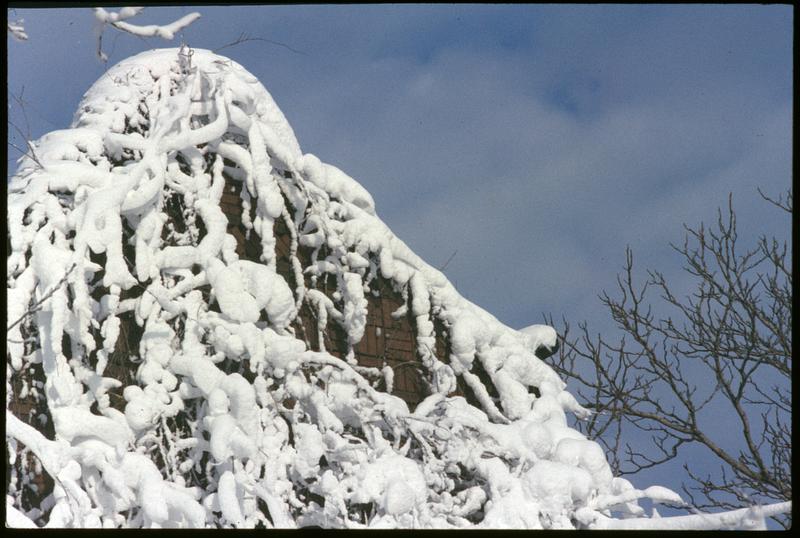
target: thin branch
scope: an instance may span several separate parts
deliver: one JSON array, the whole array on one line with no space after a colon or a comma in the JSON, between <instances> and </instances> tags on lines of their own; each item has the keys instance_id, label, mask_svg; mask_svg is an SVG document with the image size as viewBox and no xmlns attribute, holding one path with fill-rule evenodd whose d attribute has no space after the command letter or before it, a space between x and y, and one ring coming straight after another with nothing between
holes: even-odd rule
<instances>
[{"instance_id":1,"label":"thin branch","mask_svg":"<svg viewBox=\"0 0 800 538\"><path fill-rule=\"evenodd\" d=\"M717 212L715 226L688 227L683 245L671 245L684 262L684 270L696 283L695 291L684 297L674 292L663 273L648 270L649 279L640 285L634 279L632 252L626 248L624 266L617 280L618 298L604 292L599 297L622 333L619 344L613 344L600 335L592 339L584 322L578 338L569 339L566 321L562 351L553 361L553 368L566 379L578 383L578 393L594 413L589 421L577 425L611 452L608 459L622 474L633 473L680 458L683 447L692 444L705 446L721 463L720 473L701 477L687 466L687 475L705 500L699 507L734 508L755 502L791 500L791 403L790 388L792 347L790 250L775 238L762 237L754 247L742 250L733 203L730 196L724 209ZM653 452L625 450L632 469L620 470L618 455L623 426L627 425L652 434ZM700 412L713 407L715 418L724 404L740 426L724 436L711 435ZM760 196L782 211L792 212L792 190L776 199ZM655 290L666 313L656 320L650 298ZM790 516L772 516L783 527L791 522Z\"/></svg>"},{"instance_id":2,"label":"thin branch","mask_svg":"<svg viewBox=\"0 0 800 538\"><path fill-rule=\"evenodd\" d=\"M33 160L38 167L43 169L44 167L37 154L31 140L31 135L29 123L25 107L25 103L22 99L22 94L24 91L24 85L19 96L13 93L10 94L19 107L25 120L27 128L27 134L22 131L22 129L8 118L7 119L7 123L12 126L19 136L26 141L27 152L9 140L8 144L22 154Z\"/></svg>"},{"instance_id":3,"label":"thin branch","mask_svg":"<svg viewBox=\"0 0 800 538\"><path fill-rule=\"evenodd\" d=\"M459 250L455 250L446 261L439 269L440 271L444 271L449 264L456 255L458 251Z\"/></svg>"},{"instance_id":4,"label":"thin branch","mask_svg":"<svg viewBox=\"0 0 800 538\"><path fill-rule=\"evenodd\" d=\"M74 262L72 265L62 278L47 292L35 303L19 318L10 325L7 326L7 332L23 321L27 317L41 308L44 302L48 299L66 282L68 277L76 266Z\"/></svg>"},{"instance_id":5,"label":"thin branch","mask_svg":"<svg viewBox=\"0 0 800 538\"><path fill-rule=\"evenodd\" d=\"M251 41L260 41L283 47L294 53L302 55L307 55L306 52L295 49L287 44L261 37L252 37L244 32L239 35L237 39L222 46L212 50L212 52L216 53L227 48Z\"/></svg>"}]
</instances>

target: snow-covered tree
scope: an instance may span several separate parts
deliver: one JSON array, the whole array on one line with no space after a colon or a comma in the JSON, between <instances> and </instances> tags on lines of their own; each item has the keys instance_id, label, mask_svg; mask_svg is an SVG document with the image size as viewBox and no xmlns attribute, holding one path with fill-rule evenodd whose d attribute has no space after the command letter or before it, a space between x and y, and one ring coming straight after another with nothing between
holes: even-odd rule
<instances>
[{"instance_id":1,"label":"snow-covered tree","mask_svg":"<svg viewBox=\"0 0 800 538\"><path fill-rule=\"evenodd\" d=\"M601 446L567 425L566 412L586 416L555 371L535 354L554 345L554 331L548 326L520 334L460 296L444 276L410 251L377 216L370 194L342 171L302 152L289 124L262 84L235 62L209 52L184 47L142 53L113 67L84 95L70 128L49 133L33 144L38 160L23 156L8 188L8 307L6 428L9 459L7 521L11 526L90 527L483 527L492 528L759 527L770 511L787 509L785 505L725 514L650 519L636 500L683 504L676 494L658 485L641 490L612 473ZM352 349L364 336L367 300L379 278L389 282L410 314L429 395L413 409L391 392L391 372L359 366ZM219 201L228 182L240 182L243 225L260 252L258 259L241 258ZM348 347L340 357L301 335L338 326ZM276 231L280 226L289 237L288 269L279 269ZM436 352L435 325L442 324L450 344L446 354ZM474 405L454 393L459 382L470 389ZM303 326L303 309L312 312L317 327Z\"/></svg>"}]
</instances>

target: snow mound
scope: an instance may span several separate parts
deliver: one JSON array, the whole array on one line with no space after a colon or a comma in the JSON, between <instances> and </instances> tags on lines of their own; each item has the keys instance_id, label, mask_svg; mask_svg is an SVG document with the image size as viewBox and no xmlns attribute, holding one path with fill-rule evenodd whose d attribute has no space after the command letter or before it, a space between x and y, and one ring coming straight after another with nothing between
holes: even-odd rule
<instances>
[{"instance_id":1,"label":"snow mound","mask_svg":"<svg viewBox=\"0 0 800 538\"><path fill-rule=\"evenodd\" d=\"M302 151L288 122L262 84L235 62L207 51L182 48L144 52L113 67L84 95L70 129L52 132L33 144L38 160L23 157L8 189L8 316L11 323L40 300L40 308L8 331L8 379L35 373L33 396L8 388L8 395L35 400L45 421L36 429L7 410L7 439L13 460L26 462L28 453L55 482L31 504L34 474L14 470L7 503L10 524L67 527L533 527L611 526L618 516L642 516L637 498L678 500L666 490L621 488L609 469L601 447L567 426L566 412L585 414L553 370L535 355L541 347L554 348L557 335L548 326L517 333L459 295L443 275L420 259L378 219L370 193L345 173ZM351 349L364 335L369 285L374 278L386 278L407 302L430 395L411 412L403 400L377 388L379 382L355 362ZM242 183L243 223L262 251L259 259L241 259L220 202L227 180ZM314 348L296 334L301 309L313 311L320 331L335 323L344 333L351 351L344 359ZM281 223L291 240L289 272L278 270L275 229ZM445 326L450 342L449 357L435 353L434 320ZM459 378L473 391L478 407L452 394ZM337 291L325 293L313 285L330 277ZM302 264L297 251L309 249L312 263ZM391 388L392 372L377 375Z\"/></svg>"}]
</instances>

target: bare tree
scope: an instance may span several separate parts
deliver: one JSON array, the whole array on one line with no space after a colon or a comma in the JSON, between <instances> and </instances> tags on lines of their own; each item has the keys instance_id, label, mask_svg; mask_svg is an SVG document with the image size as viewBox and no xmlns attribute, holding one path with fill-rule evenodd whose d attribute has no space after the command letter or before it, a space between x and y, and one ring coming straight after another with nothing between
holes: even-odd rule
<instances>
[{"instance_id":1,"label":"bare tree","mask_svg":"<svg viewBox=\"0 0 800 538\"><path fill-rule=\"evenodd\" d=\"M792 289L791 254L785 241L763 235L754 246L743 250L738 237L735 214L730 196L727 211L720 210L714 227L687 228L683 246L671 245L681 258L685 272L694 285L692 294L682 297L660 271L649 271L645 283L635 283L632 252L628 248L624 270L618 277L618 298L604 292L600 298L623 334L618 344L591 333L586 323L580 324L578 337L570 337L568 324L564 321L564 343L558 356L551 359L558 372L571 383L595 414L580 427L605 444L610 460L621 474L629 474L680 458L683 445L702 445L716 457L720 467L708 473L684 462L689 480L682 488L696 508L728 509L791 498L791 309ZM655 448L648 452L633 449L624 442L627 427L649 433ZM773 200L759 191L774 210L792 214L792 192ZM772 518L787 529L791 524L790 514ZM719 421L724 421L724 435L720 435Z\"/></svg>"}]
</instances>

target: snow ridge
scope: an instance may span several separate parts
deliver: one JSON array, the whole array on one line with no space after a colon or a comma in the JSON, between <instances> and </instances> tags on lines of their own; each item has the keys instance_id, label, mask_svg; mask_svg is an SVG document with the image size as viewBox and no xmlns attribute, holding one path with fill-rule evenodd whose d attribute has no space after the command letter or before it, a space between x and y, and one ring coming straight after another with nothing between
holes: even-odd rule
<instances>
[{"instance_id":1,"label":"snow ridge","mask_svg":"<svg viewBox=\"0 0 800 538\"><path fill-rule=\"evenodd\" d=\"M552 328L517 333L459 295L445 277L414 254L377 216L370 193L342 171L302 152L289 124L262 84L235 62L207 51L182 47L144 52L113 67L85 94L70 129L52 132L34 144L38 160L23 158L9 185L8 321L48 294L40 309L8 332L8 379L38 367L52 435L47 435L7 411L8 453L24 462L31 452L55 484L39 506L27 505L32 475L15 471L6 501L11 524L62 527L414 527L611 528L618 517L643 517L637 498L681 504L679 496L662 488L635 489L626 480L613 477L600 446L567 426L565 411L586 415L551 368L534 355L539 345L554 346ZM380 274L404 294L416 323L418 350L433 392L411 412L402 399L376 389L372 380L355 362L351 348L363 337L369 282ZM240 259L220 205L226 176L243 182L242 204L256 204L253 220L245 209L244 223L259 239L263 254L258 261ZM351 351L343 360L296 337L293 325L304 304L317 315L318 331L335 322L345 331ZM134 318L142 334L125 367L136 373L131 380L107 376L125 316ZM276 270L275 222L284 222L292 238L294 288ZM444 323L451 339L451 357L434 354L432 315ZM472 388L483 409L451 396L458 375ZM305 274L314 281L333 275L339 285L333 299L306 285ZM493 399L472 369L478 360L498 391ZM176 199L181 200L185 227L171 220L166 207ZM295 253L300 246L313 248L312 264L304 268Z\"/></svg>"}]
</instances>

